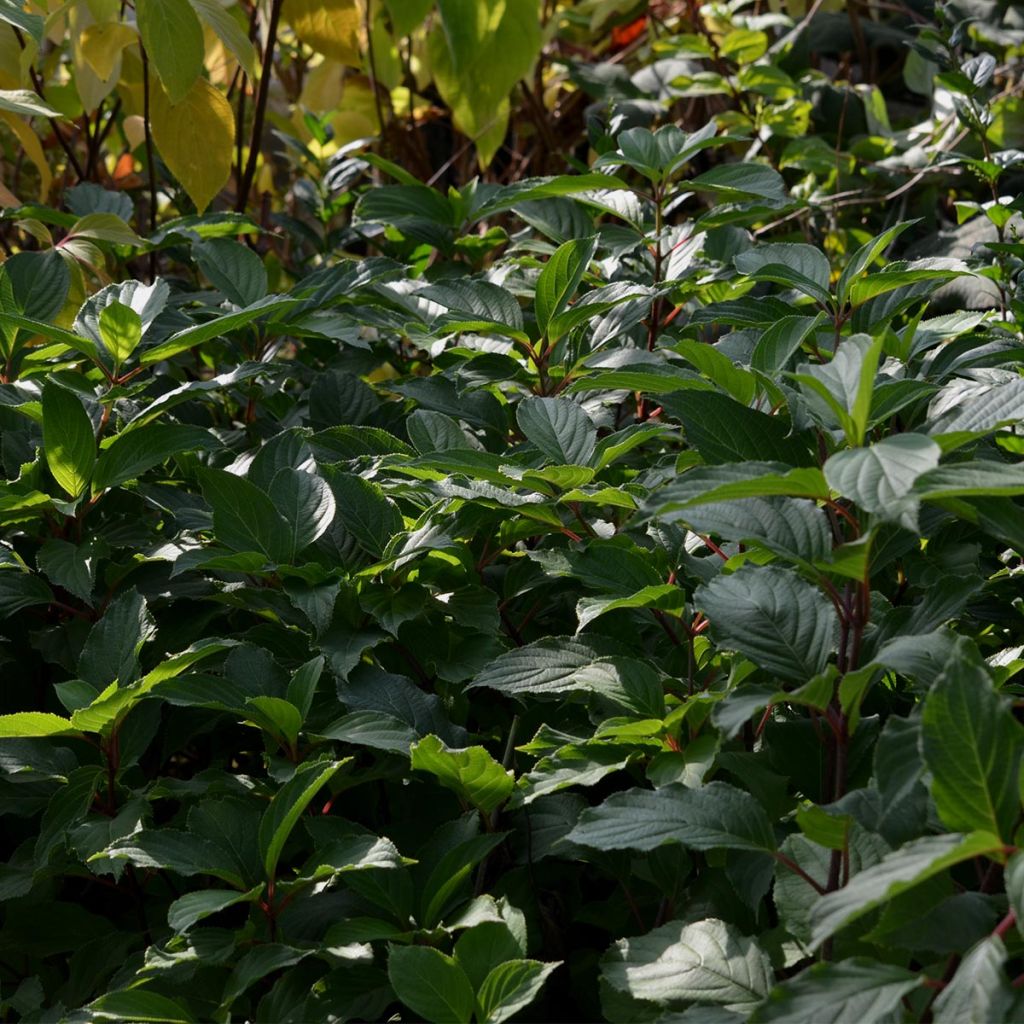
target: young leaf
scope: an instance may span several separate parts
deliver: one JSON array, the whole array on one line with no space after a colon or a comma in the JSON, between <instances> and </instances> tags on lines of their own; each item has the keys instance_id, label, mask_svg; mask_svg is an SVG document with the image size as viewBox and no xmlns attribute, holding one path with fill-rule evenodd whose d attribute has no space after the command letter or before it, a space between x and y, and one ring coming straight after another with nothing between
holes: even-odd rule
<instances>
[{"instance_id":1,"label":"young leaf","mask_svg":"<svg viewBox=\"0 0 1024 1024\"><path fill-rule=\"evenodd\" d=\"M514 783L512 774L506 771L483 747L477 746L461 749L450 749L437 736L429 735L412 745L410 753L412 767L433 774L445 787L453 790L484 813L492 812L510 797Z\"/></svg>"},{"instance_id":2,"label":"young leaf","mask_svg":"<svg viewBox=\"0 0 1024 1024\"><path fill-rule=\"evenodd\" d=\"M548 976L558 967L560 963L544 963L534 960L510 959L493 967L485 978L477 993L480 1012L478 1019L481 1024L500 1024L530 1004L540 992Z\"/></svg>"},{"instance_id":3,"label":"young leaf","mask_svg":"<svg viewBox=\"0 0 1024 1024\"><path fill-rule=\"evenodd\" d=\"M424 946L396 946L392 945L388 957L388 978L397 996L415 1015L432 1024L470 1024L475 1008L475 997L468 978L455 960L436 949Z\"/></svg>"},{"instance_id":4,"label":"young leaf","mask_svg":"<svg viewBox=\"0 0 1024 1024\"><path fill-rule=\"evenodd\" d=\"M115 301L104 307L100 313L98 325L101 339L106 349L111 355L115 368L129 358L139 344L142 334L142 320L138 313L130 307Z\"/></svg>"},{"instance_id":5,"label":"young leaf","mask_svg":"<svg viewBox=\"0 0 1024 1024\"><path fill-rule=\"evenodd\" d=\"M43 446L48 466L58 484L73 498L79 497L88 485L96 459L96 441L91 421L80 401L73 393L52 382L47 382L43 389Z\"/></svg>"},{"instance_id":6,"label":"young leaf","mask_svg":"<svg viewBox=\"0 0 1024 1024\"><path fill-rule=\"evenodd\" d=\"M285 843L302 813L317 793L350 758L339 761L312 761L299 766L292 777L278 792L271 801L260 822L258 840L260 852L267 878L274 879L278 862Z\"/></svg>"},{"instance_id":7,"label":"young leaf","mask_svg":"<svg viewBox=\"0 0 1024 1024\"><path fill-rule=\"evenodd\" d=\"M592 238L573 239L560 246L545 265L538 278L536 287L535 310L539 330L542 335L547 335L549 325L553 319L564 311L579 285L596 249L596 239ZM553 341L558 339L548 338Z\"/></svg>"}]
</instances>

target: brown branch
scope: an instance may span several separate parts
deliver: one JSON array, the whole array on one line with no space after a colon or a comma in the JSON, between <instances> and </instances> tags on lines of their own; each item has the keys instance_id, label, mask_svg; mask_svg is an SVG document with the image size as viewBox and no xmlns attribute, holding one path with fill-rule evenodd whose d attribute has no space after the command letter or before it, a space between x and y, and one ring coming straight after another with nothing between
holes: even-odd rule
<instances>
[{"instance_id":1,"label":"brown branch","mask_svg":"<svg viewBox=\"0 0 1024 1024\"><path fill-rule=\"evenodd\" d=\"M239 187L236 202L236 212L244 212L247 206L253 180L255 175L268 100L274 53L283 0L272 0L269 24L254 109L254 115L248 157Z\"/></svg>"}]
</instances>

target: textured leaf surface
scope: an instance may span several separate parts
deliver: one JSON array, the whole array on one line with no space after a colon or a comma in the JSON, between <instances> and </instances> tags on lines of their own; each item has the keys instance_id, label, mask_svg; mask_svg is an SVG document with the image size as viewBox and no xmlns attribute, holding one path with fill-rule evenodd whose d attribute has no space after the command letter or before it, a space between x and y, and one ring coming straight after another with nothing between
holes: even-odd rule
<instances>
[{"instance_id":1,"label":"textured leaf surface","mask_svg":"<svg viewBox=\"0 0 1024 1024\"><path fill-rule=\"evenodd\" d=\"M988 671L963 645L930 689L922 715L921 748L926 766L932 774L931 789L940 816L948 828L960 831L985 830L1010 839L1020 808L1017 774L1024 747L1024 733L1004 700L995 692Z\"/></svg>"},{"instance_id":2,"label":"textured leaf surface","mask_svg":"<svg viewBox=\"0 0 1024 1024\"><path fill-rule=\"evenodd\" d=\"M704 609L715 633L725 645L744 654L757 664L782 678L806 681L822 671L831 652L838 624L835 610L821 592L790 571L769 567L757 569L745 567L730 576L718 576L694 594L694 604Z\"/></svg>"},{"instance_id":3,"label":"textured leaf surface","mask_svg":"<svg viewBox=\"0 0 1024 1024\"><path fill-rule=\"evenodd\" d=\"M765 811L752 795L722 782L712 782L699 789L670 786L654 791L636 789L614 795L597 807L586 810L568 837L570 841L604 850L617 849L651 850L665 842L675 841L699 850L719 848L762 852L775 850L775 839Z\"/></svg>"},{"instance_id":4,"label":"textured leaf surface","mask_svg":"<svg viewBox=\"0 0 1024 1024\"><path fill-rule=\"evenodd\" d=\"M743 1011L753 1008L767 995L772 983L772 972L769 958L753 940L742 935L732 926L714 918L691 924L670 923L640 937L620 940L604 958L601 975L611 986L636 998L666 1005L677 1001L716 1004Z\"/></svg>"}]
</instances>

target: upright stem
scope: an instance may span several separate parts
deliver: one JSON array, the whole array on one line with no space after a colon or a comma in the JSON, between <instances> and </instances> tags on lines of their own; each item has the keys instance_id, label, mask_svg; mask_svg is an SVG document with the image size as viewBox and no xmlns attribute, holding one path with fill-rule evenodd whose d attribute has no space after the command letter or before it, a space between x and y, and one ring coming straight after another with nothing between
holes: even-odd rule
<instances>
[{"instance_id":1,"label":"upright stem","mask_svg":"<svg viewBox=\"0 0 1024 1024\"><path fill-rule=\"evenodd\" d=\"M236 212L244 212L247 206L258 160L272 71L273 59L279 22L283 0L271 0L270 18L255 103L252 129L248 157L239 187L236 205Z\"/></svg>"},{"instance_id":2,"label":"upright stem","mask_svg":"<svg viewBox=\"0 0 1024 1024\"><path fill-rule=\"evenodd\" d=\"M151 235L155 233L157 221L157 190L155 160L151 126L150 85L149 63L145 48L139 43L143 69L144 131L150 197L149 202L149 231ZM156 250L152 249L149 256L149 275L151 284L156 276Z\"/></svg>"},{"instance_id":3,"label":"upright stem","mask_svg":"<svg viewBox=\"0 0 1024 1024\"><path fill-rule=\"evenodd\" d=\"M80 182L85 180L85 174L82 167L70 145L61 132L57 118L50 117L49 120L59 145L65 153ZM45 93L42 79L34 67L30 67L29 72L34 89L41 99L45 99ZM20 48L24 50L26 46L24 36L18 28L14 26L13 30Z\"/></svg>"}]
</instances>

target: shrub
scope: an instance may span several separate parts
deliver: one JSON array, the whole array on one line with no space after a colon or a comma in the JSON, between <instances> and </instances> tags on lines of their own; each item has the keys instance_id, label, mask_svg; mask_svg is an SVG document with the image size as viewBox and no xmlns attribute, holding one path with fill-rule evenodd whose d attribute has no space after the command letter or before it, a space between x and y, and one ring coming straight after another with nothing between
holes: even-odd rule
<instances>
[{"instance_id":1,"label":"shrub","mask_svg":"<svg viewBox=\"0 0 1024 1024\"><path fill-rule=\"evenodd\" d=\"M832 199L824 232L817 189L839 184L839 147L822 173L757 161L743 132L790 108L749 103L701 128L619 126L584 172L433 189L372 152L350 158L343 230L366 251L331 259L329 236L287 265L258 255L262 229L242 211L170 216L143 239L124 196L80 183L62 209L15 208L22 241L0 267L0 609L2 625L0 1003L9 1020L471 1020L755 1021L1020 1019L1022 901L1020 667L1021 327L1014 149L993 147L995 64L948 39L925 50L943 63L963 134L947 163L992 194L958 193L964 222L992 224L992 240L959 256L928 252L930 224ZM701 35L715 68L686 89L774 76L756 29L754 37Z\"/></svg>"}]
</instances>

